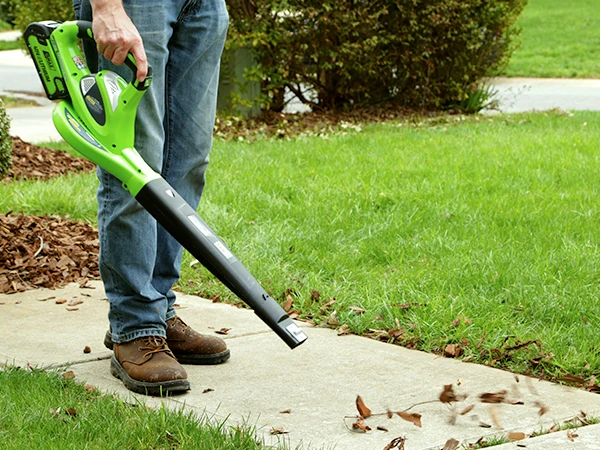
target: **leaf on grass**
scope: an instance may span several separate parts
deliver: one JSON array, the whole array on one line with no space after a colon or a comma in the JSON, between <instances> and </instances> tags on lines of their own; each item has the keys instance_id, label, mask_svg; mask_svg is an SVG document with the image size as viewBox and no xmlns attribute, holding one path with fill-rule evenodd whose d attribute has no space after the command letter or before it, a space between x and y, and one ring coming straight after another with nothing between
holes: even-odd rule
<instances>
[{"instance_id":1,"label":"leaf on grass","mask_svg":"<svg viewBox=\"0 0 600 450\"><path fill-rule=\"evenodd\" d=\"M370 430L372 429L368 426L364 424L364 419L363 417L359 417L357 421L352 424L352 428L355 430L360 430L365 433Z\"/></svg>"},{"instance_id":2,"label":"leaf on grass","mask_svg":"<svg viewBox=\"0 0 600 450\"><path fill-rule=\"evenodd\" d=\"M511 441L517 441L526 439L529 436L522 432L509 432L507 436L507 438Z\"/></svg>"},{"instance_id":3,"label":"leaf on grass","mask_svg":"<svg viewBox=\"0 0 600 450\"><path fill-rule=\"evenodd\" d=\"M358 410L359 414L362 418L367 418L371 416L372 414L371 410L365 405L360 395L358 395L356 399L356 406Z\"/></svg>"},{"instance_id":4,"label":"leaf on grass","mask_svg":"<svg viewBox=\"0 0 600 450\"><path fill-rule=\"evenodd\" d=\"M409 413L401 411L397 413L401 418L407 421L412 423L416 426L418 427L422 427L421 418L421 414L415 413Z\"/></svg>"},{"instance_id":5,"label":"leaf on grass","mask_svg":"<svg viewBox=\"0 0 600 450\"><path fill-rule=\"evenodd\" d=\"M90 393L94 393L96 390L96 388L95 387L87 383L83 386L86 391Z\"/></svg>"},{"instance_id":6,"label":"leaf on grass","mask_svg":"<svg viewBox=\"0 0 600 450\"><path fill-rule=\"evenodd\" d=\"M312 290L311 293L311 300L314 302L318 302L320 299L320 292L317 290Z\"/></svg>"},{"instance_id":7,"label":"leaf on grass","mask_svg":"<svg viewBox=\"0 0 600 450\"><path fill-rule=\"evenodd\" d=\"M335 326L339 326L339 322L337 319L338 310L334 310L329 316L327 320L327 323L330 325Z\"/></svg>"},{"instance_id":8,"label":"leaf on grass","mask_svg":"<svg viewBox=\"0 0 600 450\"><path fill-rule=\"evenodd\" d=\"M444 349L444 355L447 357L459 357L462 353L463 350L461 346L456 344L448 344Z\"/></svg>"},{"instance_id":9,"label":"leaf on grass","mask_svg":"<svg viewBox=\"0 0 600 450\"><path fill-rule=\"evenodd\" d=\"M273 435L288 434L289 432L289 431L282 427L272 427L270 431L271 434Z\"/></svg>"},{"instance_id":10,"label":"leaf on grass","mask_svg":"<svg viewBox=\"0 0 600 450\"><path fill-rule=\"evenodd\" d=\"M350 306L349 309L354 312L358 314L362 314L366 312L366 310L360 307L356 306Z\"/></svg>"},{"instance_id":11,"label":"leaf on grass","mask_svg":"<svg viewBox=\"0 0 600 450\"><path fill-rule=\"evenodd\" d=\"M580 377L573 375L568 374L558 378L557 380L561 382L579 384L581 385L585 383L585 380L581 377Z\"/></svg>"},{"instance_id":12,"label":"leaf on grass","mask_svg":"<svg viewBox=\"0 0 600 450\"><path fill-rule=\"evenodd\" d=\"M77 410L74 408L67 408L65 411L66 414L73 417L77 416Z\"/></svg>"},{"instance_id":13,"label":"leaf on grass","mask_svg":"<svg viewBox=\"0 0 600 450\"><path fill-rule=\"evenodd\" d=\"M443 445L445 446L441 449L444 450L456 450L458 447L459 443L460 442L455 439L451 438Z\"/></svg>"},{"instance_id":14,"label":"leaf on grass","mask_svg":"<svg viewBox=\"0 0 600 450\"><path fill-rule=\"evenodd\" d=\"M64 380L67 380L75 378L75 375L73 371L68 371L64 373L62 377L63 377Z\"/></svg>"},{"instance_id":15,"label":"leaf on grass","mask_svg":"<svg viewBox=\"0 0 600 450\"><path fill-rule=\"evenodd\" d=\"M457 401L457 397L455 393L454 394L453 385L451 384L449 385L444 385L443 391L442 392L439 397L440 401L443 403L448 403L455 402Z\"/></svg>"},{"instance_id":16,"label":"leaf on grass","mask_svg":"<svg viewBox=\"0 0 600 450\"><path fill-rule=\"evenodd\" d=\"M52 414L54 418L58 418L60 413L60 406L58 409L50 408L49 410L50 414Z\"/></svg>"},{"instance_id":17,"label":"leaf on grass","mask_svg":"<svg viewBox=\"0 0 600 450\"><path fill-rule=\"evenodd\" d=\"M283 307L284 311L289 313L292 310L293 304L294 301L292 296L288 294L284 303L283 302Z\"/></svg>"}]
</instances>

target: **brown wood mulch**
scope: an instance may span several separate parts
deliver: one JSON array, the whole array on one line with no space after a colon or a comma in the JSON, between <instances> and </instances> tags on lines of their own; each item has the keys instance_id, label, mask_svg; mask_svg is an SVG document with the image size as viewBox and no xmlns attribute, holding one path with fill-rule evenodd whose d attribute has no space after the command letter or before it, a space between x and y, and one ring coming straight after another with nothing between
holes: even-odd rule
<instances>
[{"instance_id":1,"label":"brown wood mulch","mask_svg":"<svg viewBox=\"0 0 600 450\"><path fill-rule=\"evenodd\" d=\"M7 176L8 180L23 179L32 179L43 180L74 172L88 172L95 169L95 164L88 160L75 157L63 151L58 151L34 145L23 141L19 138L13 138L12 165Z\"/></svg>"},{"instance_id":2,"label":"brown wood mulch","mask_svg":"<svg viewBox=\"0 0 600 450\"><path fill-rule=\"evenodd\" d=\"M56 288L71 282L78 282L82 287L91 279L99 279L98 258L99 246L97 230L89 224L58 217L44 216L40 217L8 213L0 215L0 293L7 294L38 288ZM17 138L13 138L13 150L12 167L4 182L26 179L43 180L73 172L88 172L95 169L94 163L75 157L67 153L29 144Z\"/></svg>"}]
</instances>

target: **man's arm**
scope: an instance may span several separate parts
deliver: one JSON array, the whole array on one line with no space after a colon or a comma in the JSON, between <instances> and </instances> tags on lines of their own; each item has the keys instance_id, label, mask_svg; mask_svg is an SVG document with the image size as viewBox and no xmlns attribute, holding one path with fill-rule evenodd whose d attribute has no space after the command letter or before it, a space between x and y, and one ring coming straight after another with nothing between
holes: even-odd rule
<instances>
[{"instance_id":1,"label":"man's arm","mask_svg":"<svg viewBox=\"0 0 600 450\"><path fill-rule=\"evenodd\" d=\"M112 62L117 65L123 64L128 53L131 52L135 58L138 66L137 77L138 81L143 81L147 75L148 67L146 54L143 45L142 39L137 29L128 16L123 7L121 0L90 0L93 14L93 24L92 29L99 53Z\"/></svg>"}]
</instances>

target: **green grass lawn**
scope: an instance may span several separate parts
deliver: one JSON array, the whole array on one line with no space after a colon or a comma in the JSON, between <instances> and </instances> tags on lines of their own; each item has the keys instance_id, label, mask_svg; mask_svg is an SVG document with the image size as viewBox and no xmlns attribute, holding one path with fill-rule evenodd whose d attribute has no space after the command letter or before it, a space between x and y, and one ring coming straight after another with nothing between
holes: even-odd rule
<instances>
[{"instance_id":1,"label":"green grass lawn","mask_svg":"<svg viewBox=\"0 0 600 450\"><path fill-rule=\"evenodd\" d=\"M597 0L578 0L574 1L548 0L529 0L518 22L522 30L520 47L513 56L505 72L509 77L556 77L579 78L600 78L600 21L600 5Z\"/></svg>"},{"instance_id":2,"label":"green grass lawn","mask_svg":"<svg viewBox=\"0 0 600 450\"><path fill-rule=\"evenodd\" d=\"M545 113L496 117L450 118L427 124L395 123L367 126L358 134L250 142L216 142L200 212L262 284L278 299L290 291L300 315L326 327L329 320L358 334L401 328L399 343L431 352L441 352L449 343L462 344L464 358L514 371L552 377L565 372L587 377L600 373L598 340L600 336L600 221L598 173L600 113ZM95 175L89 174L42 182L0 184L0 210L69 215L80 220L95 221ZM181 290L227 297L229 292L197 265L189 268L190 256L186 255ZM509 347L538 340L541 351L534 342L517 350ZM350 307L364 308L359 314Z\"/></svg>"},{"instance_id":3,"label":"green grass lawn","mask_svg":"<svg viewBox=\"0 0 600 450\"><path fill-rule=\"evenodd\" d=\"M264 448L254 437L254 429L231 427L206 417L198 418L182 411L172 411L165 407L151 410L141 403L127 403L111 396L103 396L97 391L63 378L60 374L12 368L0 371L0 403L2 407L0 414L0 447L5 450L20 450L25 448L34 450L61 449L180 449L217 450L258 450Z\"/></svg>"}]
</instances>

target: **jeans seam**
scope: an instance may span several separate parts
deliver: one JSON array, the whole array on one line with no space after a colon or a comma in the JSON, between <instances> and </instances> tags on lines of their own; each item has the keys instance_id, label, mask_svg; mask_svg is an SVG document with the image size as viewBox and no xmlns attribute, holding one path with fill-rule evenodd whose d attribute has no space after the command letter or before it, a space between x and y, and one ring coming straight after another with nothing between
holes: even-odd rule
<instances>
[{"instance_id":1,"label":"jeans seam","mask_svg":"<svg viewBox=\"0 0 600 450\"><path fill-rule=\"evenodd\" d=\"M181 23L185 21L189 17L196 13L200 9L201 5L201 0L187 0L183 7L175 23Z\"/></svg>"}]
</instances>

